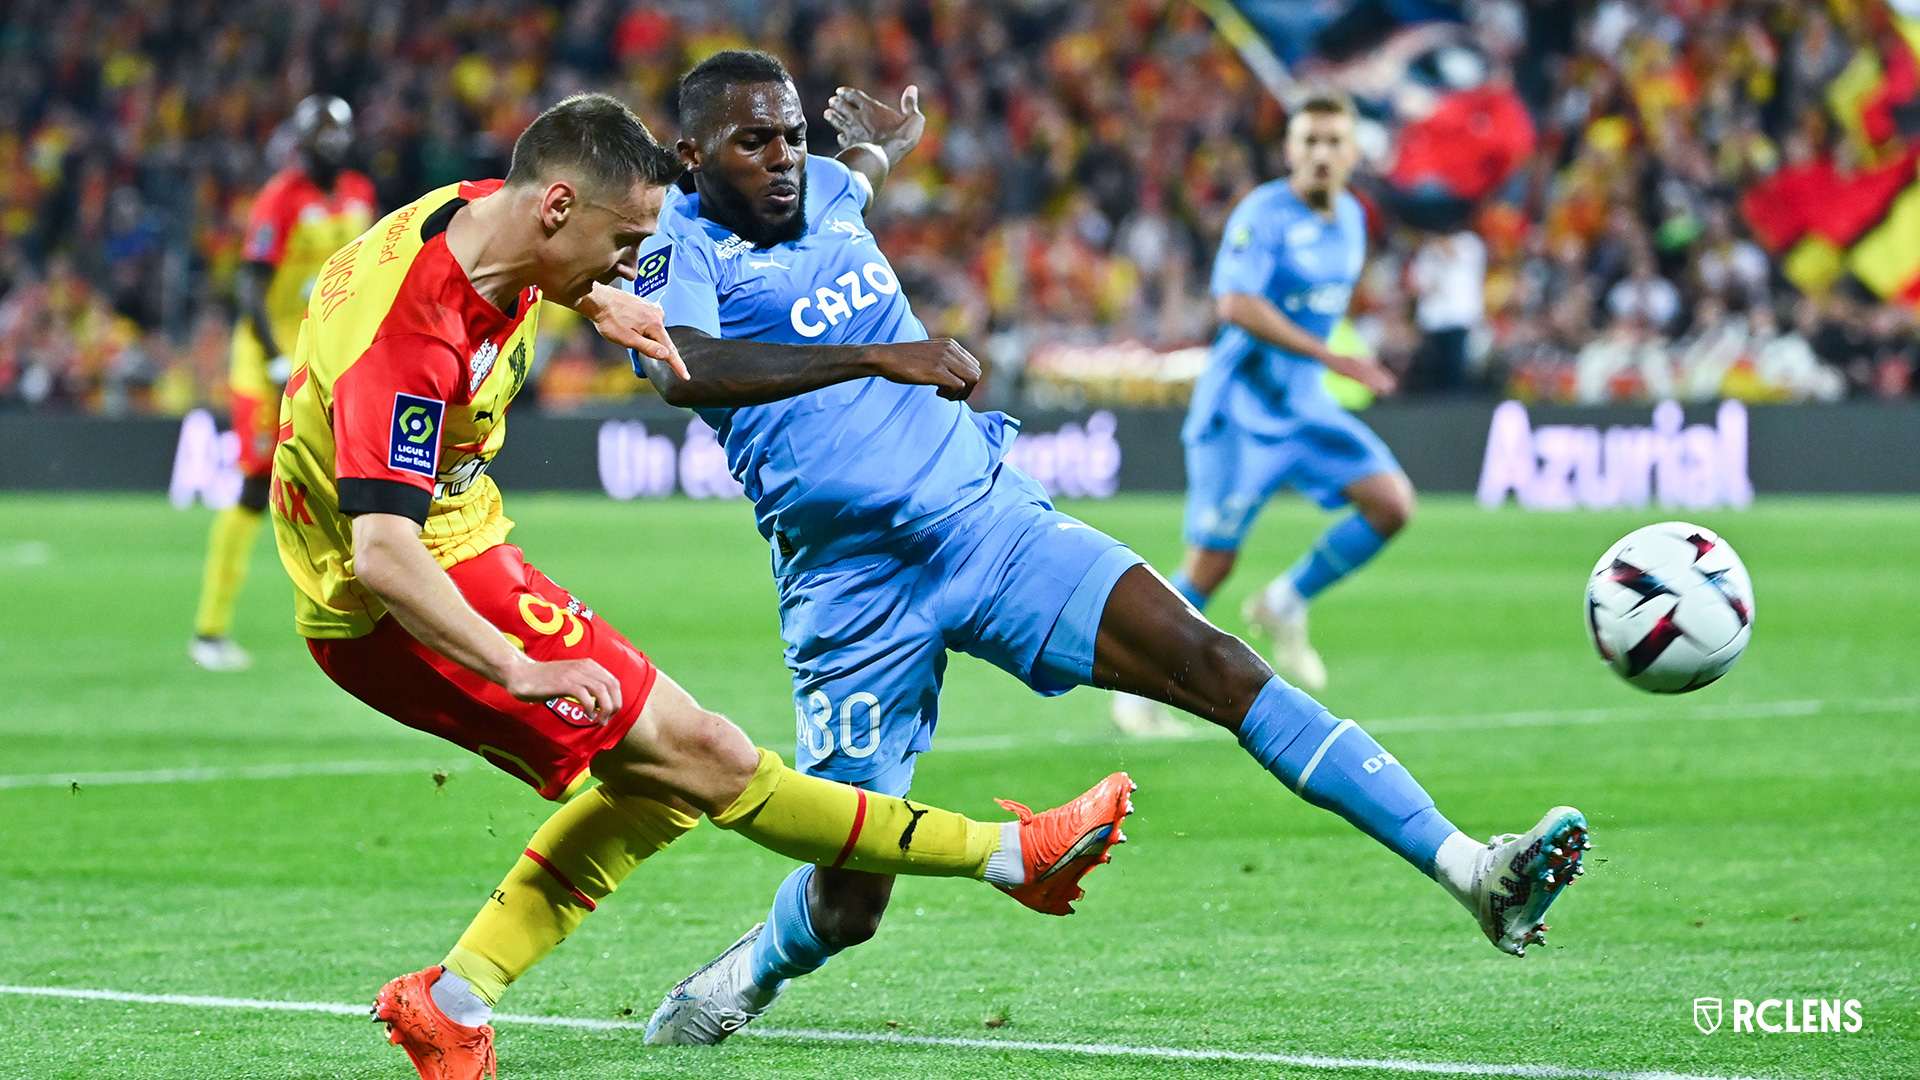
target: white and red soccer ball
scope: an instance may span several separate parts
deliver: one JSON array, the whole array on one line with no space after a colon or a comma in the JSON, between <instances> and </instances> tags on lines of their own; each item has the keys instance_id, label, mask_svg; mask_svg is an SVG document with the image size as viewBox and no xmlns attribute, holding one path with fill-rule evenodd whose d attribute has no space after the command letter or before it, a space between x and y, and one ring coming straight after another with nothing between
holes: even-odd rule
<instances>
[{"instance_id":1,"label":"white and red soccer ball","mask_svg":"<svg viewBox=\"0 0 1920 1080\"><path fill-rule=\"evenodd\" d=\"M1589 637L1601 658L1629 683L1655 693L1683 693L1703 687L1722 676L1739 657L1751 638L1755 602L1748 573L1732 547L1710 530L1683 522L1664 522L1633 531L1610 548L1595 566L1586 591L1586 624Z\"/></svg>"}]
</instances>

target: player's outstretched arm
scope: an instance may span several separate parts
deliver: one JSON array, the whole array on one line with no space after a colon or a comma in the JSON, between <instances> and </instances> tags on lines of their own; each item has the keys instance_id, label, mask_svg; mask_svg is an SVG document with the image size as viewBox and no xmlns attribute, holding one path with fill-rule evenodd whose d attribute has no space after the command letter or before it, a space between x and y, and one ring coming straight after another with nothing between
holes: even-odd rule
<instances>
[{"instance_id":1,"label":"player's outstretched arm","mask_svg":"<svg viewBox=\"0 0 1920 1080\"><path fill-rule=\"evenodd\" d=\"M1397 387L1397 379L1387 368L1372 359L1344 356L1331 352L1320 339L1290 319L1268 298L1248 293L1226 292L1216 297L1216 314L1222 321L1236 325L1262 340L1294 354L1312 358L1337 373L1353 378L1378 394L1391 393Z\"/></svg>"},{"instance_id":2,"label":"player's outstretched arm","mask_svg":"<svg viewBox=\"0 0 1920 1080\"><path fill-rule=\"evenodd\" d=\"M475 612L419 539L421 524L397 514L369 513L353 517L354 574L357 580L377 596L396 620L422 644L497 684L522 701L544 701L567 696L591 709L597 722L604 723L618 712L622 702L620 684L603 666L589 659L537 662L515 647L500 631Z\"/></svg>"},{"instance_id":3,"label":"player's outstretched arm","mask_svg":"<svg viewBox=\"0 0 1920 1080\"><path fill-rule=\"evenodd\" d=\"M713 337L692 327L674 326L668 330L691 378L676 372L661 360L638 354L647 375L667 403L684 407L739 407L779 400L857 378L878 377L905 384L936 386L943 397L959 400L969 395L982 374L978 361L962 345L950 339L859 345L800 345Z\"/></svg>"},{"instance_id":4,"label":"player's outstretched arm","mask_svg":"<svg viewBox=\"0 0 1920 1080\"><path fill-rule=\"evenodd\" d=\"M909 86L903 92L898 107L885 104L856 88L839 87L829 102L825 117L838 133L841 150L836 159L864 176L876 192L884 183L892 167L916 146L925 130L925 118L919 109L917 86Z\"/></svg>"},{"instance_id":5,"label":"player's outstretched arm","mask_svg":"<svg viewBox=\"0 0 1920 1080\"><path fill-rule=\"evenodd\" d=\"M641 353L653 360L662 363L681 378L688 378L688 373L665 328L663 310L658 304L603 282L596 282L586 296L573 305L573 309L593 323L599 333L613 343Z\"/></svg>"}]
</instances>

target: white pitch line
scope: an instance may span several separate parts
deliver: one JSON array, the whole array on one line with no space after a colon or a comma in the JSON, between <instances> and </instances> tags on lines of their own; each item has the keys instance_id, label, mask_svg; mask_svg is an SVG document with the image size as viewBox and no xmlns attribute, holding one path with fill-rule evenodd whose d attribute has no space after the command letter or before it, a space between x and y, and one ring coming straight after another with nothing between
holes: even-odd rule
<instances>
[{"instance_id":1,"label":"white pitch line","mask_svg":"<svg viewBox=\"0 0 1920 1080\"><path fill-rule=\"evenodd\" d=\"M44 787L66 787L77 782L81 787L138 784L156 784L293 778L297 777L363 775L407 772L449 767L442 761L420 760L388 760L281 763L244 766L191 767L135 771L0 775L0 789Z\"/></svg>"},{"instance_id":2,"label":"white pitch line","mask_svg":"<svg viewBox=\"0 0 1920 1080\"><path fill-rule=\"evenodd\" d=\"M1920 711L1920 696L1876 699L1806 700L1706 705L1679 709L1632 707L1448 715L1367 720L1360 723L1368 732L1384 734L1487 730L1526 727L1581 726L1620 723L1741 721L1809 716L1832 713L1855 714ZM137 771L0 775L0 790L20 788L156 784L400 773L441 768L453 771L461 765L421 759L398 761L307 762L225 767L190 767ZM1122 739L1108 733L1059 733L1043 736L1004 734L955 737L937 740L934 750L957 753L1090 745L1139 746L1149 742ZM1228 741L1225 731L1200 725L1192 736L1167 742Z\"/></svg>"},{"instance_id":3,"label":"white pitch line","mask_svg":"<svg viewBox=\"0 0 1920 1080\"><path fill-rule=\"evenodd\" d=\"M1260 1063L1330 1070L1373 1070L1419 1074L1531 1078L1535 1080L1755 1080L1747 1077L1709 1076L1654 1070L1595 1070L1546 1065L1428 1062L1400 1059L1373 1059L1302 1054L1091 1043L1076 1043L759 1027L744 1029L742 1033L759 1039L813 1041L1070 1054L1088 1056ZM0 994L37 997L210 1008L247 1009L367 1017L371 1006L339 1003L284 1001L192 995L152 994L79 988L0 985ZM645 1030L645 1023L592 1018L495 1014L494 1023L611 1031Z\"/></svg>"}]
</instances>

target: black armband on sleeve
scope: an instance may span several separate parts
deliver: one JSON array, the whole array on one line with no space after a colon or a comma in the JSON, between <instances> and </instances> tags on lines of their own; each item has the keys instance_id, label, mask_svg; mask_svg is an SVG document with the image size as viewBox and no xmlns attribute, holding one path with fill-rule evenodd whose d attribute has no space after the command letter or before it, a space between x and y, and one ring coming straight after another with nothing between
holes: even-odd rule
<instances>
[{"instance_id":1,"label":"black armband on sleeve","mask_svg":"<svg viewBox=\"0 0 1920 1080\"><path fill-rule=\"evenodd\" d=\"M338 482L339 508L342 514L386 513L406 517L424 526L433 500L431 492L400 481L372 478L341 478Z\"/></svg>"}]
</instances>

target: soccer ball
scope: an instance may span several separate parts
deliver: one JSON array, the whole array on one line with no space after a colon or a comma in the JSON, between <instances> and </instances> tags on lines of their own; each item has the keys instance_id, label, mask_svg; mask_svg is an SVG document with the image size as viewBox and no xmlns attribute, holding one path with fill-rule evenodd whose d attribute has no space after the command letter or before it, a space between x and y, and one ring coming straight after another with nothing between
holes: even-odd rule
<instances>
[{"instance_id":1,"label":"soccer ball","mask_svg":"<svg viewBox=\"0 0 1920 1080\"><path fill-rule=\"evenodd\" d=\"M1601 658L1629 683L1655 693L1685 693L1702 687L1721 677L1739 657L1750 640L1754 611L1752 586L1745 567L1730 545L1708 529L1682 522L1664 522L1633 531L1610 548L1595 565L1586 590L1586 623L1589 637Z\"/></svg>"}]
</instances>

